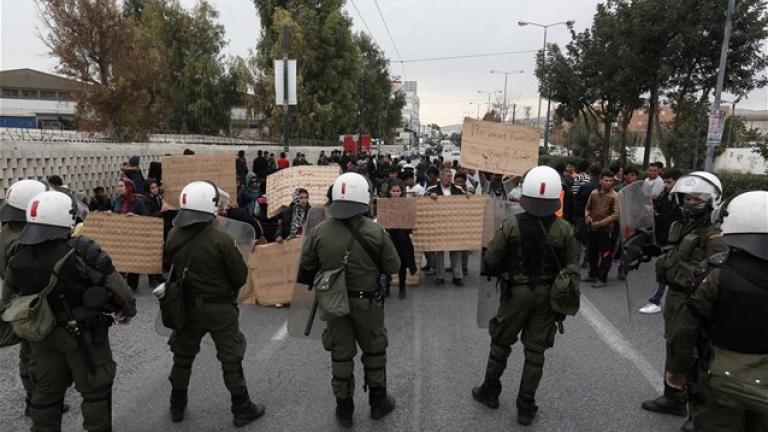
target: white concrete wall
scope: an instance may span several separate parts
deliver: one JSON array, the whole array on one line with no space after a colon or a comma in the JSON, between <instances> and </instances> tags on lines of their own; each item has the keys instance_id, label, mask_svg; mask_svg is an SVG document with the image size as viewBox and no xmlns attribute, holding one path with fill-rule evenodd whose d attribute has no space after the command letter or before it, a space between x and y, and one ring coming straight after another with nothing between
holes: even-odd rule
<instances>
[{"instance_id":1,"label":"white concrete wall","mask_svg":"<svg viewBox=\"0 0 768 432\"><path fill-rule=\"evenodd\" d=\"M760 174L768 174L768 161L760 155L753 152L752 148L727 148L723 154L716 158L715 163L715 171L728 171L741 173Z\"/></svg>"},{"instance_id":2,"label":"white concrete wall","mask_svg":"<svg viewBox=\"0 0 768 432\"><path fill-rule=\"evenodd\" d=\"M59 175L70 189L76 192L85 192L90 195L92 189L97 186L104 186L109 193L113 193L120 174L120 166L132 155L141 155L141 166L146 177L150 161L159 161L162 156L167 154L178 155L188 148L199 154L231 154L234 162L237 151L244 150L250 167L259 150L271 152L277 155L283 150L281 145L215 145L172 143L137 143L42 141L20 141L2 140L0 144L0 199L4 198L6 189L14 182L26 178L35 178L43 180L52 175ZM290 148L289 157L292 160L297 151L306 154L308 162L315 164L322 150L328 154L335 149L341 150L341 146L335 147L304 147L299 146ZM402 146L383 146L382 151L386 153L399 153Z\"/></svg>"}]
</instances>

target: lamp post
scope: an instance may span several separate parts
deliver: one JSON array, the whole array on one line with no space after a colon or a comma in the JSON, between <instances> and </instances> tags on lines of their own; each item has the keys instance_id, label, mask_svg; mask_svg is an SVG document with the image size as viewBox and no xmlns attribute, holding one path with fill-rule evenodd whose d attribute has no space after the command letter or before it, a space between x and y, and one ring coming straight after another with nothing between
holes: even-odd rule
<instances>
[{"instance_id":1,"label":"lamp post","mask_svg":"<svg viewBox=\"0 0 768 432\"><path fill-rule=\"evenodd\" d=\"M491 110L491 95L499 93L501 93L501 91L500 90L492 91L488 91L478 90L478 93L481 94L487 94L488 98L488 108L487 112L490 112Z\"/></svg>"},{"instance_id":2,"label":"lamp post","mask_svg":"<svg viewBox=\"0 0 768 432\"><path fill-rule=\"evenodd\" d=\"M508 108L507 101L507 86L508 76L511 74L524 73L524 71L522 70L508 71L490 70L490 74L503 74L504 76L503 104L502 111L502 124L506 121L507 112Z\"/></svg>"},{"instance_id":3,"label":"lamp post","mask_svg":"<svg viewBox=\"0 0 768 432\"><path fill-rule=\"evenodd\" d=\"M469 102L470 105L475 105L477 108L477 114L476 119L479 120L480 106L481 104L477 102Z\"/></svg>"},{"instance_id":4,"label":"lamp post","mask_svg":"<svg viewBox=\"0 0 768 432\"><path fill-rule=\"evenodd\" d=\"M547 37L547 32L549 27L561 25L565 25L570 28L574 23L573 19L568 21L564 21L548 24L541 24L528 21L519 21L518 25L522 27L529 25L539 27L544 29L544 37L543 48L544 58L546 61L547 49L546 51ZM547 113L545 121L544 140L544 144L545 150L548 146L549 123L550 109L550 101L548 97ZM537 126L539 125L541 114L541 109L542 95L540 94L538 107L537 122Z\"/></svg>"}]
</instances>

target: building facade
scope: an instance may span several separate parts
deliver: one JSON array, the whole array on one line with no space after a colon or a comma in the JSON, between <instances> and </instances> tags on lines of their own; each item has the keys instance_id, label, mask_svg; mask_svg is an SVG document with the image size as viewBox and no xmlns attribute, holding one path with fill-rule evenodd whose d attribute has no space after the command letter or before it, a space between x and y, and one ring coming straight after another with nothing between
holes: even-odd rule
<instances>
[{"instance_id":1,"label":"building facade","mask_svg":"<svg viewBox=\"0 0 768 432\"><path fill-rule=\"evenodd\" d=\"M393 92L402 91L405 97L405 105L402 110L402 126L396 130L396 143L407 146L418 145L418 133L420 129L419 113L420 107L420 100L418 96L418 87L416 81L407 81L393 80L392 87Z\"/></svg>"},{"instance_id":2,"label":"building facade","mask_svg":"<svg viewBox=\"0 0 768 432\"><path fill-rule=\"evenodd\" d=\"M31 69L0 70L0 127L35 128L74 128L74 120L77 96L87 88L87 84L55 75Z\"/></svg>"}]
</instances>

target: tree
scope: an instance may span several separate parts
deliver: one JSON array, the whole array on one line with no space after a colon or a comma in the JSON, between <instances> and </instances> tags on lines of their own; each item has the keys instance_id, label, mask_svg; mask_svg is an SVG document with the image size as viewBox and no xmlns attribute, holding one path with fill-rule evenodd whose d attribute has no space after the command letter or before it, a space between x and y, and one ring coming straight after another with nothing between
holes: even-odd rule
<instances>
[{"instance_id":1,"label":"tree","mask_svg":"<svg viewBox=\"0 0 768 432\"><path fill-rule=\"evenodd\" d=\"M53 55L60 61L56 68L60 74L88 83L88 88L78 99L77 112L79 126L84 129L105 131L111 137L123 139L142 139L156 126L164 106L162 101L152 97L151 85L163 72L163 60L160 51L155 48L135 44L134 32L130 20L122 14L114 0L50 0L37 3L47 34L40 37Z\"/></svg>"},{"instance_id":2,"label":"tree","mask_svg":"<svg viewBox=\"0 0 768 432\"><path fill-rule=\"evenodd\" d=\"M360 109L360 122L364 131L370 132L372 136L381 138L390 143L394 136L394 130L399 127L402 120L401 110L405 104L405 98L403 92L392 93L392 86L389 74L388 62L380 48L364 33L355 34L355 40L362 58L363 64L360 79L358 97Z\"/></svg>"},{"instance_id":3,"label":"tree","mask_svg":"<svg viewBox=\"0 0 768 432\"><path fill-rule=\"evenodd\" d=\"M490 111L486 112L482 119L484 121L488 121L500 123L502 121L501 114L494 109L490 110Z\"/></svg>"}]
</instances>

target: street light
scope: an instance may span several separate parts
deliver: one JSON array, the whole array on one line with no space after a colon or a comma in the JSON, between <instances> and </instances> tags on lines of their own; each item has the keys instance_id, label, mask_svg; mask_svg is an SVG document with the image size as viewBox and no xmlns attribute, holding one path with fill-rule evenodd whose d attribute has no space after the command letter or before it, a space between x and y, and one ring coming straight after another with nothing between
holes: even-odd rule
<instances>
[{"instance_id":1,"label":"street light","mask_svg":"<svg viewBox=\"0 0 768 432\"><path fill-rule=\"evenodd\" d=\"M479 116L480 108L481 103L475 102L469 102L470 105L476 105L477 107L477 115L476 119L479 120Z\"/></svg>"},{"instance_id":2,"label":"street light","mask_svg":"<svg viewBox=\"0 0 768 432\"><path fill-rule=\"evenodd\" d=\"M527 21L518 21L518 25L522 27L529 25L542 28L544 29L544 39L543 46L544 58L546 61L546 56L547 52L546 48L547 40L547 31L549 27L561 25L565 25L569 28L573 26L574 22L573 20L569 20L548 24L543 24ZM547 148L548 144L549 123L550 107L550 101L548 97L547 114L545 121L544 142L545 149ZM540 94L538 107L537 120L537 126L539 125L541 114L541 109L542 95Z\"/></svg>"},{"instance_id":3,"label":"street light","mask_svg":"<svg viewBox=\"0 0 768 432\"><path fill-rule=\"evenodd\" d=\"M499 93L501 93L501 91L500 90L492 91L488 91L478 90L477 92L480 94L487 94L488 96L488 108L487 112L490 112L491 110L491 95Z\"/></svg>"},{"instance_id":4,"label":"street light","mask_svg":"<svg viewBox=\"0 0 768 432\"><path fill-rule=\"evenodd\" d=\"M507 71L490 70L490 74L504 74L504 87L503 96L502 119L502 124L506 119L508 107L507 102L507 82L509 74L524 73L524 70L518 70L506 72Z\"/></svg>"}]
</instances>

